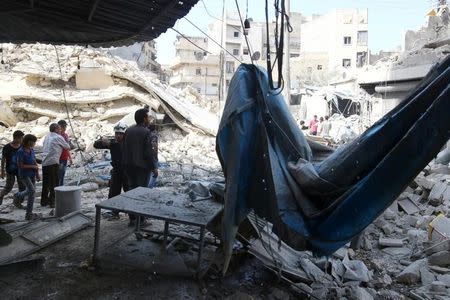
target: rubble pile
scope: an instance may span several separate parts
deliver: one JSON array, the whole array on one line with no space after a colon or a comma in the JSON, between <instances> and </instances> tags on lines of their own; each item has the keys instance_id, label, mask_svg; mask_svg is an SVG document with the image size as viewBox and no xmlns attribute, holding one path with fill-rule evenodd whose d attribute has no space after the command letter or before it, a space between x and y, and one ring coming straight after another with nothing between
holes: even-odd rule
<instances>
[{"instance_id":1,"label":"rubble pile","mask_svg":"<svg viewBox=\"0 0 450 300\"><path fill-rule=\"evenodd\" d=\"M187 132L196 131L214 135L218 122L218 117L188 101L194 99L199 95L192 96L191 92L182 93L183 98L176 98L178 92L161 83L152 73L140 70L136 64L109 55L106 51L75 46L55 46L41 44L27 45L15 45L9 44L3 47L3 59L5 63L0 68L0 98L2 105L0 121L7 126L13 126L18 122L32 121L44 116L54 119L67 118L67 114L75 120L106 121L113 123L146 104L156 113L164 114L183 130Z\"/></svg>"},{"instance_id":2,"label":"rubble pile","mask_svg":"<svg viewBox=\"0 0 450 300\"><path fill-rule=\"evenodd\" d=\"M339 299L343 297L350 299L447 299L450 294L450 162L449 156L450 141L438 157L447 159L436 160L430 163L415 179L384 213L357 238L349 245L340 249L329 258L313 256L310 252L293 250L283 243L274 251L268 251L268 246L277 247L277 237L271 237L268 230L252 243L250 252L265 263L268 268L275 270L279 268L281 273L290 278L295 278L292 284L292 290L302 295L309 294L321 299Z\"/></svg>"},{"instance_id":3,"label":"rubble pile","mask_svg":"<svg viewBox=\"0 0 450 300\"><path fill-rule=\"evenodd\" d=\"M331 122L331 127L329 135L333 142L337 144L343 144L348 142L352 140L358 136L364 131L361 125L361 117L357 115L352 115L346 118L342 115L338 114L333 114L329 119L330 124Z\"/></svg>"}]
</instances>

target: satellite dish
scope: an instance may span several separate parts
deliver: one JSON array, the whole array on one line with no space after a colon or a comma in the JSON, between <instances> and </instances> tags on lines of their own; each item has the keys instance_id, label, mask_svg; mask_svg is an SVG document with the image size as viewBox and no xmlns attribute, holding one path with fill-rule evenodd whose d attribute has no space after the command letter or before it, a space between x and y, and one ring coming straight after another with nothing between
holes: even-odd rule
<instances>
[{"instance_id":1,"label":"satellite dish","mask_svg":"<svg viewBox=\"0 0 450 300\"><path fill-rule=\"evenodd\" d=\"M197 61L201 61L203 60L205 55L204 54L203 52L195 52L194 54Z\"/></svg>"},{"instance_id":2,"label":"satellite dish","mask_svg":"<svg viewBox=\"0 0 450 300\"><path fill-rule=\"evenodd\" d=\"M253 53L252 58L253 60L258 61L260 59L261 55L259 51L257 51Z\"/></svg>"}]
</instances>

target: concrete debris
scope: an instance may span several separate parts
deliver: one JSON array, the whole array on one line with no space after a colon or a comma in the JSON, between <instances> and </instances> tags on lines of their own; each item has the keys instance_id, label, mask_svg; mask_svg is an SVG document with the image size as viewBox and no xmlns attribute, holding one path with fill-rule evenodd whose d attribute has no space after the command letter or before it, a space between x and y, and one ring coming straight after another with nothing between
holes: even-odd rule
<instances>
[{"instance_id":1,"label":"concrete debris","mask_svg":"<svg viewBox=\"0 0 450 300\"><path fill-rule=\"evenodd\" d=\"M403 245L403 240L399 239L384 238L380 238L378 244L382 247L402 247Z\"/></svg>"},{"instance_id":2,"label":"concrete debris","mask_svg":"<svg viewBox=\"0 0 450 300\"><path fill-rule=\"evenodd\" d=\"M42 44L24 45L5 45L3 54L7 67L0 69L0 99L5 108L0 115L0 121L9 126L13 126L20 122L28 122L43 116L52 119L67 118L66 106L71 117L79 121L106 121L113 123L140 107L147 105L155 112L165 114L181 129L188 132L195 131L214 135L218 125L219 117L189 102L193 97L188 95L191 91L187 90L178 98L179 92L159 82L152 73L140 70L136 64L109 55L106 51L75 46L57 46L61 64L58 65L55 49L51 46ZM41 119L38 125L44 125L46 121ZM64 88L64 99L60 88ZM60 65L62 74L59 72Z\"/></svg>"},{"instance_id":3,"label":"concrete debris","mask_svg":"<svg viewBox=\"0 0 450 300\"><path fill-rule=\"evenodd\" d=\"M443 282L439 281L435 281L430 284L430 291L438 293L443 293L447 291L446 286Z\"/></svg>"},{"instance_id":4,"label":"concrete debris","mask_svg":"<svg viewBox=\"0 0 450 300\"><path fill-rule=\"evenodd\" d=\"M354 281L367 282L371 279L371 275L368 269L365 264L361 261L357 260L351 260L351 262L348 258L343 260L343 264L345 268L345 272L343 278L347 280Z\"/></svg>"},{"instance_id":5,"label":"concrete debris","mask_svg":"<svg viewBox=\"0 0 450 300\"><path fill-rule=\"evenodd\" d=\"M426 285L431 283L435 281L436 280L436 276L431 272L430 271L426 266L422 266L424 267L420 268L420 275L422 284Z\"/></svg>"},{"instance_id":6,"label":"concrete debris","mask_svg":"<svg viewBox=\"0 0 450 300\"><path fill-rule=\"evenodd\" d=\"M397 281L401 283L410 284L414 284L420 282L421 278L420 270L426 263L426 259L422 259L412 263L403 270L397 277Z\"/></svg>"},{"instance_id":7,"label":"concrete debris","mask_svg":"<svg viewBox=\"0 0 450 300\"><path fill-rule=\"evenodd\" d=\"M431 265L442 267L446 267L450 266L450 251L441 251L436 253L435 253L428 257L428 263Z\"/></svg>"},{"instance_id":8,"label":"concrete debris","mask_svg":"<svg viewBox=\"0 0 450 300\"><path fill-rule=\"evenodd\" d=\"M428 228L429 232L429 237L431 240L438 241L443 240L450 239L450 219L441 214L438 216L430 223Z\"/></svg>"}]
</instances>

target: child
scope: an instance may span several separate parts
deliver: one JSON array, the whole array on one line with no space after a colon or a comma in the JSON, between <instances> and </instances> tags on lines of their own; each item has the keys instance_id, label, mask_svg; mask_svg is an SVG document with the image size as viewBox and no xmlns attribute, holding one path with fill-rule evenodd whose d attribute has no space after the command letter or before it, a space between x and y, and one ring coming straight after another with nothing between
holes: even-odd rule
<instances>
[{"instance_id":1,"label":"child","mask_svg":"<svg viewBox=\"0 0 450 300\"><path fill-rule=\"evenodd\" d=\"M18 130L13 133L13 141L3 147L2 151L1 168L1 172L0 176L2 179L6 177L6 183L4 188L0 193L0 206L2 203L3 199L12 189L17 178L18 185L19 187L19 191L23 191L25 188L22 184L18 178L18 172L17 159L16 155L18 150L21 146L24 133Z\"/></svg>"},{"instance_id":2,"label":"child","mask_svg":"<svg viewBox=\"0 0 450 300\"><path fill-rule=\"evenodd\" d=\"M25 219L29 221L34 220L39 218L39 216L32 213L35 195L35 180L39 181L40 178L38 170L38 166L35 158L34 147L37 140L36 136L30 134L24 135L22 146L18 151L17 156L18 172L19 178L22 182L26 188L24 191L16 193L14 196L14 201L20 204L24 199L27 195L27 203Z\"/></svg>"}]
</instances>

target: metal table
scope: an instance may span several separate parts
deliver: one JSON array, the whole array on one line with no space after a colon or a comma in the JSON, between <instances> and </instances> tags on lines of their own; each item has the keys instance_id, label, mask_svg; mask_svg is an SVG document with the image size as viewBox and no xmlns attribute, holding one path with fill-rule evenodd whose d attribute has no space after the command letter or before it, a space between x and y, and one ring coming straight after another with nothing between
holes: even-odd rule
<instances>
[{"instance_id":1,"label":"metal table","mask_svg":"<svg viewBox=\"0 0 450 300\"><path fill-rule=\"evenodd\" d=\"M162 233L164 236L164 249L167 249L167 236L179 236L169 232L169 224L184 224L199 227L200 230L199 239L193 239L199 243L199 250L197 262L197 272L199 272L203 252L206 227L210 222L223 208L222 204L216 202L210 199L197 202L192 202L183 194L176 194L173 189L164 187L152 189L140 187L96 204L95 231L93 258L94 262L98 259L99 251L100 222L102 209L113 210L136 215L136 232L144 231L155 233L154 231L141 229L140 221L142 217L164 221L164 230Z\"/></svg>"}]
</instances>

